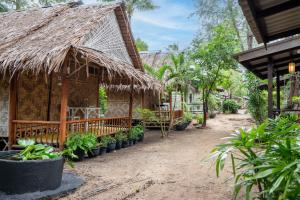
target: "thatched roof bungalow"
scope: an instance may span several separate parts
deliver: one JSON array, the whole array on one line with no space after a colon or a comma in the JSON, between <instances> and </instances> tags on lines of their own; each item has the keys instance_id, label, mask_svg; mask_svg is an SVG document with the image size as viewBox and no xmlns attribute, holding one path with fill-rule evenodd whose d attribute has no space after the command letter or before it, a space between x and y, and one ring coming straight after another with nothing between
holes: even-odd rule
<instances>
[{"instance_id":1,"label":"thatched roof bungalow","mask_svg":"<svg viewBox=\"0 0 300 200\"><path fill-rule=\"evenodd\" d=\"M0 83L0 112L1 116L0 123L0 134L9 132L10 146L14 144L17 138L26 137L33 137L43 143L55 143L62 146L68 131L75 127L99 127L101 123L110 125L109 133L116 131L130 124L132 116L133 91L160 90L160 84L154 79L144 73L142 64L136 49L123 4L107 5L79 5L75 2L46 8L35 8L24 11L16 11L0 14L0 74L3 79ZM108 119L104 122L99 119L91 122L85 119L67 121L69 107L84 107L89 108L98 106L98 89L101 84L111 88L130 92L129 116Z\"/></svg>"}]
</instances>

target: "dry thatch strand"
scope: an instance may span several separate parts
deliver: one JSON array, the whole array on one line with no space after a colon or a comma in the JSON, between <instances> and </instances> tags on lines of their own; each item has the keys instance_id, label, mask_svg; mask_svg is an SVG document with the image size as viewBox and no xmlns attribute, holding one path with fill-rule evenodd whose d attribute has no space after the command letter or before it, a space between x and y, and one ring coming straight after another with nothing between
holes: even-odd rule
<instances>
[{"instance_id":1,"label":"dry thatch strand","mask_svg":"<svg viewBox=\"0 0 300 200\"><path fill-rule=\"evenodd\" d=\"M87 5L75 6L71 3L47 8L34 8L29 10L18 12L14 11L6 13L0 15L0 74L10 74L11 76L16 72L30 71L37 74L42 73L63 72L64 63L68 58L77 60L76 64L81 65L91 65L106 69L109 81L104 84L109 84L113 79L116 74L130 80L133 80L136 86L144 90L150 89L159 90L161 86L156 80L139 70L142 66L135 66L136 54L134 58L129 52L130 57L133 62L129 61L124 54L130 48L131 53L135 47L124 45L124 41L133 40L131 34L128 34L128 23L127 19L119 20L120 16L124 16L124 9L121 4L107 5ZM92 33L99 33L102 29L104 33L97 36L101 41L108 42L102 39L110 32L105 28L101 28L101 25L106 24L106 27L116 28L116 24L107 25L107 17L113 14L118 17L111 20L117 20L120 33L122 37L113 34L114 37L106 37L110 40L117 39L111 42L111 49L107 46L102 46L106 49L96 48L95 44L99 44L99 41L91 42ZM121 88L128 88L128 82L127 80ZM122 45L116 43L122 43Z\"/></svg>"}]
</instances>

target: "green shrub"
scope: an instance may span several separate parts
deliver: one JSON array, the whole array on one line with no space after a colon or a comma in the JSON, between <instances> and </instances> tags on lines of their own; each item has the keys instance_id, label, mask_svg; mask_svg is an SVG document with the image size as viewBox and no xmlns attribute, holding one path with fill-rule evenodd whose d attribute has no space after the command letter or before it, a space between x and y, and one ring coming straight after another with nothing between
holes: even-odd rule
<instances>
[{"instance_id":1,"label":"green shrub","mask_svg":"<svg viewBox=\"0 0 300 200\"><path fill-rule=\"evenodd\" d=\"M203 120L203 115L202 114L198 114L196 117L197 123L199 124L203 124L204 118Z\"/></svg>"},{"instance_id":2,"label":"green shrub","mask_svg":"<svg viewBox=\"0 0 300 200\"><path fill-rule=\"evenodd\" d=\"M254 198L259 198L265 200L273 199L284 200L292 200L300 198L300 142L300 124L295 121L297 117L293 115L288 115L279 117L274 120L267 120L256 128L249 130L241 129L227 138L228 141L223 144L218 145L213 151L214 153L213 158L216 158L216 168L217 176L219 176L220 171L224 168L226 157L230 157L235 182L234 197L235 200L242 187L246 189L246 199L250 199L250 193L254 193Z\"/></svg>"},{"instance_id":3,"label":"green shrub","mask_svg":"<svg viewBox=\"0 0 300 200\"><path fill-rule=\"evenodd\" d=\"M190 112L184 112L183 120L184 122L188 122L192 121L193 117L193 114Z\"/></svg>"},{"instance_id":4,"label":"green shrub","mask_svg":"<svg viewBox=\"0 0 300 200\"><path fill-rule=\"evenodd\" d=\"M97 136L92 133L73 133L69 135L66 142L67 148L71 150L71 151L75 151L76 149L80 149L86 152L86 153L96 147L98 143L97 140Z\"/></svg>"},{"instance_id":5,"label":"green shrub","mask_svg":"<svg viewBox=\"0 0 300 200\"><path fill-rule=\"evenodd\" d=\"M120 131L121 132L118 132L115 136L116 141L118 142L122 142L126 140L127 138L126 134L124 132Z\"/></svg>"},{"instance_id":6,"label":"green shrub","mask_svg":"<svg viewBox=\"0 0 300 200\"><path fill-rule=\"evenodd\" d=\"M226 113L231 113L235 114L239 111L237 110L241 107L233 100L232 100L228 99L230 100L225 100L223 103L223 112Z\"/></svg>"},{"instance_id":7,"label":"green shrub","mask_svg":"<svg viewBox=\"0 0 300 200\"><path fill-rule=\"evenodd\" d=\"M116 139L115 138L110 136L111 135L108 135L101 137L100 146L103 147L107 147L109 144L117 142L116 141Z\"/></svg>"},{"instance_id":8,"label":"green shrub","mask_svg":"<svg viewBox=\"0 0 300 200\"><path fill-rule=\"evenodd\" d=\"M136 126L130 129L128 135L128 139L133 140L138 140L141 135L142 133L143 135L143 129L144 129L141 125L137 125L139 126Z\"/></svg>"}]
</instances>

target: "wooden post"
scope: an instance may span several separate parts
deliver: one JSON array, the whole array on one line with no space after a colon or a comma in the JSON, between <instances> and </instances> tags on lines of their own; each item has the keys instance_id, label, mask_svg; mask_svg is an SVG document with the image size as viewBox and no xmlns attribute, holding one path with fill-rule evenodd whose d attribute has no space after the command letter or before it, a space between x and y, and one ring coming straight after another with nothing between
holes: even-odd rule
<instances>
[{"instance_id":1,"label":"wooden post","mask_svg":"<svg viewBox=\"0 0 300 200\"><path fill-rule=\"evenodd\" d=\"M268 117L270 118L274 118L273 111L273 65L271 62L268 66Z\"/></svg>"},{"instance_id":2,"label":"wooden post","mask_svg":"<svg viewBox=\"0 0 300 200\"><path fill-rule=\"evenodd\" d=\"M132 126L132 122L133 108L133 100L134 84L132 79L131 82L130 92L129 105L129 128L133 127Z\"/></svg>"},{"instance_id":3,"label":"wooden post","mask_svg":"<svg viewBox=\"0 0 300 200\"><path fill-rule=\"evenodd\" d=\"M46 116L47 121L50 121L51 116L50 112L51 114L51 108L52 100L51 96L52 98L52 86L53 74L51 73L49 77L48 90L48 98L47 113L47 118Z\"/></svg>"},{"instance_id":4,"label":"wooden post","mask_svg":"<svg viewBox=\"0 0 300 200\"><path fill-rule=\"evenodd\" d=\"M169 99L170 105L170 124L174 123L173 122L173 105L172 107L173 101L172 96L172 92L170 92L169 97L170 95Z\"/></svg>"},{"instance_id":5,"label":"wooden post","mask_svg":"<svg viewBox=\"0 0 300 200\"><path fill-rule=\"evenodd\" d=\"M13 124L13 120L16 120L17 102L17 74L15 74L11 80L9 86L9 99L8 118L8 123L9 145L9 149L12 149L12 146L15 142L15 132Z\"/></svg>"},{"instance_id":6,"label":"wooden post","mask_svg":"<svg viewBox=\"0 0 300 200\"><path fill-rule=\"evenodd\" d=\"M60 139L59 146L61 150L64 148L64 144L66 139L66 131L67 127L66 123L67 119L67 115L68 97L68 78L67 80L64 76L62 79L61 94L61 102L60 119Z\"/></svg>"},{"instance_id":7,"label":"wooden post","mask_svg":"<svg viewBox=\"0 0 300 200\"><path fill-rule=\"evenodd\" d=\"M277 110L280 114L281 109L280 106L280 76L278 72L276 74L276 85L277 83L276 88L277 102Z\"/></svg>"}]
</instances>

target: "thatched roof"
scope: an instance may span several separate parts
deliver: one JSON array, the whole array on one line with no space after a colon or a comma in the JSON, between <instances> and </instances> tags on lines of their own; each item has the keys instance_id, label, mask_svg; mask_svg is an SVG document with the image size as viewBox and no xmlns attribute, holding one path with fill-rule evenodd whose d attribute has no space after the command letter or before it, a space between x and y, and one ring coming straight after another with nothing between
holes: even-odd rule
<instances>
[{"instance_id":1,"label":"thatched roof","mask_svg":"<svg viewBox=\"0 0 300 200\"><path fill-rule=\"evenodd\" d=\"M146 64L152 67L157 69L162 66L165 65L171 65L172 63L171 59L170 57L171 53L163 52L159 51L157 52L140 52L140 56L143 64Z\"/></svg>"},{"instance_id":2,"label":"thatched roof","mask_svg":"<svg viewBox=\"0 0 300 200\"><path fill-rule=\"evenodd\" d=\"M86 67L92 65L104 68L109 80L113 80L115 74L128 80L133 80L141 89L158 89L159 85L154 79L144 75L142 65L134 43L130 28L123 5L122 4L106 5L83 5L79 6L74 3L70 3L46 8L35 8L20 12L16 11L0 14L0 73L8 74L12 75L16 72L31 71L37 73L44 72L49 74L52 72L61 72L66 60L71 59L80 66L86 65ZM109 54L103 49L92 48L85 45L91 34L100 28L105 17L111 13L115 14L126 50L131 60L131 62L117 58Z\"/></svg>"}]
</instances>

